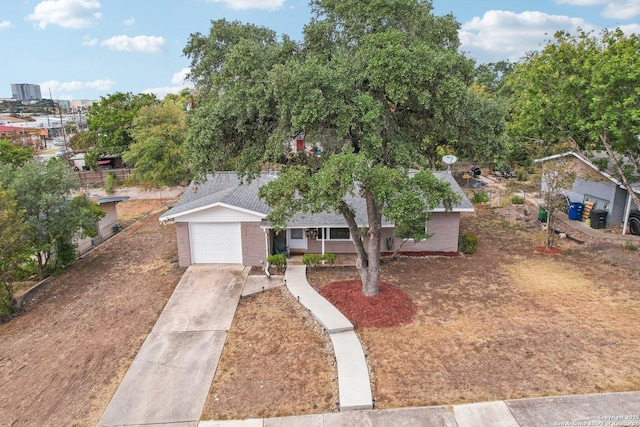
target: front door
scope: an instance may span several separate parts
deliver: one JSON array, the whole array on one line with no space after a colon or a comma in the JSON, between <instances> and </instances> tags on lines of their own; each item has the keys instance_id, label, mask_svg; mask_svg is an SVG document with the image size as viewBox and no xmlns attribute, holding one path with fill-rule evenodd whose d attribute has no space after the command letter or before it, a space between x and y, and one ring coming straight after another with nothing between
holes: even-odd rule
<instances>
[{"instance_id":1,"label":"front door","mask_svg":"<svg viewBox=\"0 0 640 427\"><path fill-rule=\"evenodd\" d=\"M288 245L289 249L307 249L307 243L305 234L305 230L301 228L295 228L291 229L287 229L287 235Z\"/></svg>"}]
</instances>

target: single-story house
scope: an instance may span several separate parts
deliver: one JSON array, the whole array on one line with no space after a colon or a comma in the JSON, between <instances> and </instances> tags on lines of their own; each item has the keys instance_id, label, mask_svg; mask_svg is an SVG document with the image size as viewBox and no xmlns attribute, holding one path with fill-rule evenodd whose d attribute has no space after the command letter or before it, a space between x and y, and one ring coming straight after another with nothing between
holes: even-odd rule
<instances>
[{"instance_id":1,"label":"single-story house","mask_svg":"<svg viewBox=\"0 0 640 427\"><path fill-rule=\"evenodd\" d=\"M109 196L105 197L91 197L100 207L105 212L105 216L98 221L98 234L95 238L87 237L78 240L77 252L80 256L85 253L119 231L120 227L118 220L116 205L121 202L130 198L127 196Z\"/></svg>"},{"instance_id":2,"label":"single-story house","mask_svg":"<svg viewBox=\"0 0 640 427\"><path fill-rule=\"evenodd\" d=\"M545 181L544 164L559 158L569 157L573 164L573 168L576 173L576 178L571 189L567 189L566 194L570 202L576 202L583 203L588 201L594 203L593 209L603 210L607 212L606 221L607 225L617 225L625 223L625 219L628 219L630 211L638 208L633 202L622 182L613 176L606 168L602 170L595 162L602 163L596 158L607 160L604 156L598 153L593 161L581 154L572 151L534 160L543 164L543 171L541 189L544 193L546 186ZM640 183L631 185L635 194L640 194Z\"/></svg>"},{"instance_id":3,"label":"single-story house","mask_svg":"<svg viewBox=\"0 0 640 427\"><path fill-rule=\"evenodd\" d=\"M276 233L266 218L270 208L258 195L259 188L278 176L274 173L263 173L250 183L242 183L234 172L219 172L202 184L191 183L178 203L159 218L162 223L174 223L176 227L180 266L204 263L235 263L251 266L264 265L268 255L279 252L285 247L287 252L296 254L317 253L354 254L355 250L349 230L343 217L334 213L325 213L310 215L299 214L287 223L286 230ZM445 172L436 172L437 177L450 183L452 187L461 197L461 202L450 211L441 206L434 209L425 227L432 237L424 241L407 244L402 248L402 252L457 252L458 244L460 213L474 211L473 205L450 174ZM394 225L383 218L382 251L394 251L402 241L393 237ZM367 226L365 201L359 197L348 201L356 213L356 220L359 226Z\"/></svg>"}]
</instances>

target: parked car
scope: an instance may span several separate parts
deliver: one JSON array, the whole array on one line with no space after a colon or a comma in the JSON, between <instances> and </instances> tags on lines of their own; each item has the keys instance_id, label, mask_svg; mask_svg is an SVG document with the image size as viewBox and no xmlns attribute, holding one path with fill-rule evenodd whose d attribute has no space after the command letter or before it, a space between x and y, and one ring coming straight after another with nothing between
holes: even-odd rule
<instances>
[{"instance_id":1,"label":"parked car","mask_svg":"<svg viewBox=\"0 0 640 427\"><path fill-rule=\"evenodd\" d=\"M73 154L72 150L64 148L60 148L56 153L55 156L59 158L64 156Z\"/></svg>"},{"instance_id":2,"label":"parked car","mask_svg":"<svg viewBox=\"0 0 640 427\"><path fill-rule=\"evenodd\" d=\"M633 210L630 212L629 221L629 226L631 234L636 235L640 235L640 210Z\"/></svg>"}]
</instances>

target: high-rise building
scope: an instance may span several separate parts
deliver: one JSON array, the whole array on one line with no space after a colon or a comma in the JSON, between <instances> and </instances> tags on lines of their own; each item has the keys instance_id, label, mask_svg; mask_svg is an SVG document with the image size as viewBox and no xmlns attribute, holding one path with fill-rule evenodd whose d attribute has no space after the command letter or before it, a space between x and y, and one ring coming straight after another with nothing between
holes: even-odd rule
<instances>
[{"instance_id":1,"label":"high-rise building","mask_svg":"<svg viewBox=\"0 0 640 427\"><path fill-rule=\"evenodd\" d=\"M12 95L13 99L22 101L29 100L40 100L42 99L40 86L33 84L11 84Z\"/></svg>"}]
</instances>

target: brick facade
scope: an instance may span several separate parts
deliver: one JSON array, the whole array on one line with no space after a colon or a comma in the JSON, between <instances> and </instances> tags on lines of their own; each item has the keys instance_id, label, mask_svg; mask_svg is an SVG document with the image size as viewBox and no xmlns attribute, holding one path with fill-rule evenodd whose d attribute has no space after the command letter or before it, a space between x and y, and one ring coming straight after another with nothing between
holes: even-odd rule
<instances>
[{"instance_id":1,"label":"brick facade","mask_svg":"<svg viewBox=\"0 0 640 427\"><path fill-rule=\"evenodd\" d=\"M260 222L242 222L241 226L242 250L243 264L247 266L262 266L266 261L266 248L265 235L264 231L260 226Z\"/></svg>"},{"instance_id":2,"label":"brick facade","mask_svg":"<svg viewBox=\"0 0 640 427\"><path fill-rule=\"evenodd\" d=\"M189 232L189 227L188 223L182 222L175 222L177 236L178 252L179 264L182 268L191 265L190 241Z\"/></svg>"}]
</instances>

